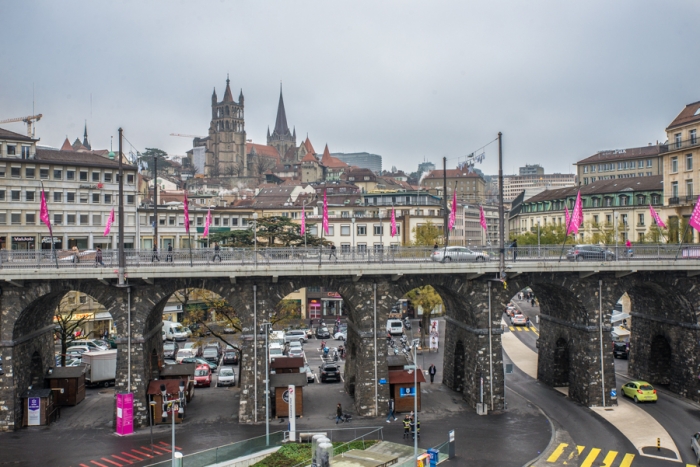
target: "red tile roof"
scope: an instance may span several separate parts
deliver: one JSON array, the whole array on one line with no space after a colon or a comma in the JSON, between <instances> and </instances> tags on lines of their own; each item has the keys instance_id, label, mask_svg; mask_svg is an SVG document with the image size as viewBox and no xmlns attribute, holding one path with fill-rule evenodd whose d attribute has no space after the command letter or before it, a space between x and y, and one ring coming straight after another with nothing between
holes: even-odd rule
<instances>
[{"instance_id":1,"label":"red tile roof","mask_svg":"<svg viewBox=\"0 0 700 467\"><path fill-rule=\"evenodd\" d=\"M318 161L317 159L312 152L308 152L301 161L302 162L314 162L318 163Z\"/></svg>"},{"instance_id":2,"label":"red tile roof","mask_svg":"<svg viewBox=\"0 0 700 467\"><path fill-rule=\"evenodd\" d=\"M254 148L256 154L269 157L272 157L279 160L279 154L276 148L269 146L260 144L250 143L246 143L246 154L250 154Z\"/></svg>"},{"instance_id":3,"label":"red tile roof","mask_svg":"<svg viewBox=\"0 0 700 467\"><path fill-rule=\"evenodd\" d=\"M306 139L303 143L308 153L309 152L315 154L315 151L308 137L308 135Z\"/></svg>"},{"instance_id":4,"label":"red tile roof","mask_svg":"<svg viewBox=\"0 0 700 467\"><path fill-rule=\"evenodd\" d=\"M389 371L389 384L399 384L414 383L414 373L407 370L396 370L392 371ZM417 382L422 383L427 382L422 372L419 368L416 377Z\"/></svg>"},{"instance_id":5,"label":"red tile roof","mask_svg":"<svg viewBox=\"0 0 700 467\"><path fill-rule=\"evenodd\" d=\"M667 130L686 125L695 122L700 121L700 101L698 101L687 105L671 123L667 128Z\"/></svg>"},{"instance_id":6,"label":"red tile roof","mask_svg":"<svg viewBox=\"0 0 700 467\"><path fill-rule=\"evenodd\" d=\"M67 136L61 148L59 149L62 151L72 151L74 150Z\"/></svg>"},{"instance_id":7,"label":"red tile roof","mask_svg":"<svg viewBox=\"0 0 700 467\"><path fill-rule=\"evenodd\" d=\"M326 144L323 155L321 160L321 164L326 167L331 168L341 168L350 167L346 163L330 155L329 149L327 144Z\"/></svg>"}]
</instances>

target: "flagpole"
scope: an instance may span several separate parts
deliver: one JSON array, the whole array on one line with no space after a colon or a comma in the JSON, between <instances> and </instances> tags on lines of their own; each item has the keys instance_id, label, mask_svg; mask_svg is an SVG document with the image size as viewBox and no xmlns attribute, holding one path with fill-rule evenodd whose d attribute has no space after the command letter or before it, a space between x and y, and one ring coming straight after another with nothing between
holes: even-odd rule
<instances>
[{"instance_id":1,"label":"flagpole","mask_svg":"<svg viewBox=\"0 0 700 467\"><path fill-rule=\"evenodd\" d=\"M683 246L684 240L690 227L690 218L681 238L679 240L679 247L675 257L674 260L677 260L681 250ZM679 221L680 223L680 219L683 217L679 217Z\"/></svg>"},{"instance_id":2,"label":"flagpole","mask_svg":"<svg viewBox=\"0 0 700 467\"><path fill-rule=\"evenodd\" d=\"M57 256L55 250L54 238L52 232L52 228L49 221L48 227L50 235L51 245L51 251L54 258L55 260L57 270L59 267ZM44 196L44 202L46 203L45 191L44 189L43 180L41 183L42 193L43 198ZM48 214L48 210L47 208L47 212Z\"/></svg>"}]
</instances>

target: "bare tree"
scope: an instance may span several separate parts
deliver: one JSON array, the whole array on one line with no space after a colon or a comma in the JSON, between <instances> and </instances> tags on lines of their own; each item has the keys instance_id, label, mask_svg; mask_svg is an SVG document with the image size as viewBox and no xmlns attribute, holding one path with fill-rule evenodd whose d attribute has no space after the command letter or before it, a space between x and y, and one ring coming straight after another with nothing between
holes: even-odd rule
<instances>
[{"instance_id":1,"label":"bare tree","mask_svg":"<svg viewBox=\"0 0 700 467\"><path fill-rule=\"evenodd\" d=\"M78 313L81 307L81 303L69 303L67 295L61 301L55 311L54 317L54 321L56 325L55 334L61 342L61 366L65 366L66 360L66 354L69 340L71 340L77 330L82 329L83 325L92 317L93 313Z\"/></svg>"},{"instance_id":2,"label":"bare tree","mask_svg":"<svg viewBox=\"0 0 700 467\"><path fill-rule=\"evenodd\" d=\"M236 177L240 176L242 170L242 166L240 162L235 161L225 163L223 170L224 175L231 177Z\"/></svg>"},{"instance_id":3,"label":"bare tree","mask_svg":"<svg viewBox=\"0 0 700 467\"><path fill-rule=\"evenodd\" d=\"M261 178L265 172L274 168L277 164L276 159L269 157L261 156L259 155L251 159L249 166L250 174L252 177Z\"/></svg>"}]
</instances>

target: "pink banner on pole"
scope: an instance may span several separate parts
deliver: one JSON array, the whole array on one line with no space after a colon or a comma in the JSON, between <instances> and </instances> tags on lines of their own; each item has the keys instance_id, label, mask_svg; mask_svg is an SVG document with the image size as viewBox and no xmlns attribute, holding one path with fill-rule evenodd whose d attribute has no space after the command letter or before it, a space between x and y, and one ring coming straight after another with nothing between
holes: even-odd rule
<instances>
[{"instance_id":1,"label":"pink banner on pole","mask_svg":"<svg viewBox=\"0 0 700 467\"><path fill-rule=\"evenodd\" d=\"M187 196L187 192L185 190L184 199L184 214L185 220L184 218L186 232L189 234L190 233L189 216L188 200Z\"/></svg>"},{"instance_id":2,"label":"pink banner on pole","mask_svg":"<svg viewBox=\"0 0 700 467\"><path fill-rule=\"evenodd\" d=\"M567 236L571 233L578 233L578 232L583 220L582 205L582 201L580 192L579 190L577 197L572 214L571 213L571 218L567 232Z\"/></svg>"},{"instance_id":3,"label":"pink banner on pole","mask_svg":"<svg viewBox=\"0 0 700 467\"><path fill-rule=\"evenodd\" d=\"M323 218L322 225L323 231L327 236L329 233L328 215L328 211L327 196L326 191L324 188L323 209Z\"/></svg>"},{"instance_id":4,"label":"pink banner on pole","mask_svg":"<svg viewBox=\"0 0 700 467\"><path fill-rule=\"evenodd\" d=\"M211 224L212 220L211 213L211 209L209 208L206 218L203 234L203 237L208 237L209 232L209 228Z\"/></svg>"},{"instance_id":5,"label":"pink banner on pole","mask_svg":"<svg viewBox=\"0 0 700 467\"><path fill-rule=\"evenodd\" d=\"M689 225L695 229L699 231L700 231L700 195L697 200L694 209L689 220Z\"/></svg>"},{"instance_id":6,"label":"pink banner on pole","mask_svg":"<svg viewBox=\"0 0 700 467\"><path fill-rule=\"evenodd\" d=\"M114 208L112 208L109 217L108 217L106 225L103 236L107 237L109 235L111 228L111 226L115 219L115 213Z\"/></svg>"},{"instance_id":7,"label":"pink banner on pole","mask_svg":"<svg viewBox=\"0 0 700 467\"><path fill-rule=\"evenodd\" d=\"M116 431L117 435L123 436L132 434L134 430L133 417L133 393L116 394L116 409L117 413L116 422Z\"/></svg>"},{"instance_id":8,"label":"pink banner on pole","mask_svg":"<svg viewBox=\"0 0 700 467\"><path fill-rule=\"evenodd\" d=\"M306 218L305 207L303 210L301 222L301 235L305 235L306 229Z\"/></svg>"},{"instance_id":9,"label":"pink banner on pole","mask_svg":"<svg viewBox=\"0 0 700 467\"><path fill-rule=\"evenodd\" d=\"M567 206L565 206L565 225L567 226L567 230L570 222L570 214Z\"/></svg>"},{"instance_id":10,"label":"pink banner on pole","mask_svg":"<svg viewBox=\"0 0 700 467\"><path fill-rule=\"evenodd\" d=\"M486 231L487 231L487 225L485 217L485 214L482 206L480 206L480 224L483 230Z\"/></svg>"},{"instance_id":11,"label":"pink banner on pole","mask_svg":"<svg viewBox=\"0 0 700 467\"><path fill-rule=\"evenodd\" d=\"M456 193L456 187L453 193L453 197L451 210L448 223L448 230L452 230L456 222L456 212L457 208Z\"/></svg>"},{"instance_id":12,"label":"pink banner on pole","mask_svg":"<svg viewBox=\"0 0 700 467\"><path fill-rule=\"evenodd\" d=\"M395 214L395 210L393 206L392 205L391 220L391 236L393 237L397 235L397 228Z\"/></svg>"},{"instance_id":13,"label":"pink banner on pole","mask_svg":"<svg viewBox=\"0 0 700 467\"><path fill-rule=\"evenodd\" d=\"M662 221L660 217L650 203L649 207L651 215L658 227L664 228L668 228L667 227Z\"/></svg>"},{"instance_id":14,"label":"pink banner on pole","mask_svg":"<svg viewBox=\"0 0 700 467\"><path fill-rule=\"evenodd\" d=\"M42 190L41 194L40 213L40 218L43 223L51 230L51 223L44 191Z\"/></svg>"}]
</instances>

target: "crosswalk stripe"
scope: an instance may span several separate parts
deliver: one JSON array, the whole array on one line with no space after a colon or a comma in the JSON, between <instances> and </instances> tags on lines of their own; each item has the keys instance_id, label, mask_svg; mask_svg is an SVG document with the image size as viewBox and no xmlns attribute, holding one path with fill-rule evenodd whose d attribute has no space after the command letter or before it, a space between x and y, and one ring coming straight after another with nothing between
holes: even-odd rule
<instances>
[{"instance_id":1,"label":"crosswalk stripe","mask_svg":"<svg viewBox=\"0 0 700 467\"><path fill-rule=\"evenodd\" d=\"M579 455L585 450L585 446L577 445L577 450Z\"/></svg>"},{"instance_id":2,"label":"crosswalk stripe","mask_svg":"<svg viewBox=\"0 0 700 467\"><path fill-rule=\"evenodd\" d=\"M618 453L617 451L609 451L605 458L601 467L611 467Z\"/></svg>"},{"instance_id":3,"label":"crosswalk stripe","mask_svg":"<svg viewBox=\"0 0 700 467\"><path fill-rule=\"evenodd\" d=\"M626 454L625 455L619 467L631 467L632 463L633 460L635 456L634 454L628 454L630 453Z\"/></svg>"},{"instance_id":4,"label":"crosswalk stripe","mask_svg":"<svg viewBox=\"0 0 700 467\"><path fill-rule=\"evenodd\" d=\"M560 443L557 447L552 453L546 461L551 463L556 462L563 452L566 447L568 447L568 443Z\"/></svg>"},{"instance_id":5,"label":"crosswalk stripe","mask_svg":"<svg viewBox=\"0 0 700 467\"><path fill-rule=\"evenodd\" d=\"M530 329L526 327L522 329L526 332L529 332L530 330Z\"/></svg>"},{"instance_id":6,"label":"crosswalk stripe","mask_svg":"<svg viewBox=\"0 0 700 467\"><path fill-rule=\"evenodd\" d=\"M513 326L509 326L509 328L511 332L515 331L515 328Z\"/></svg>"},{"instance_id":7,"label":"crosswalk stripe","mask_svg":"<svg viewBox=\"0 0 700 467\"><path fill-rule=\"evenodd\" d=\"M596 448L592 448L581 465L581 467L591 467L601 450L602 449Z\"/></svg>"}]
</instances>

